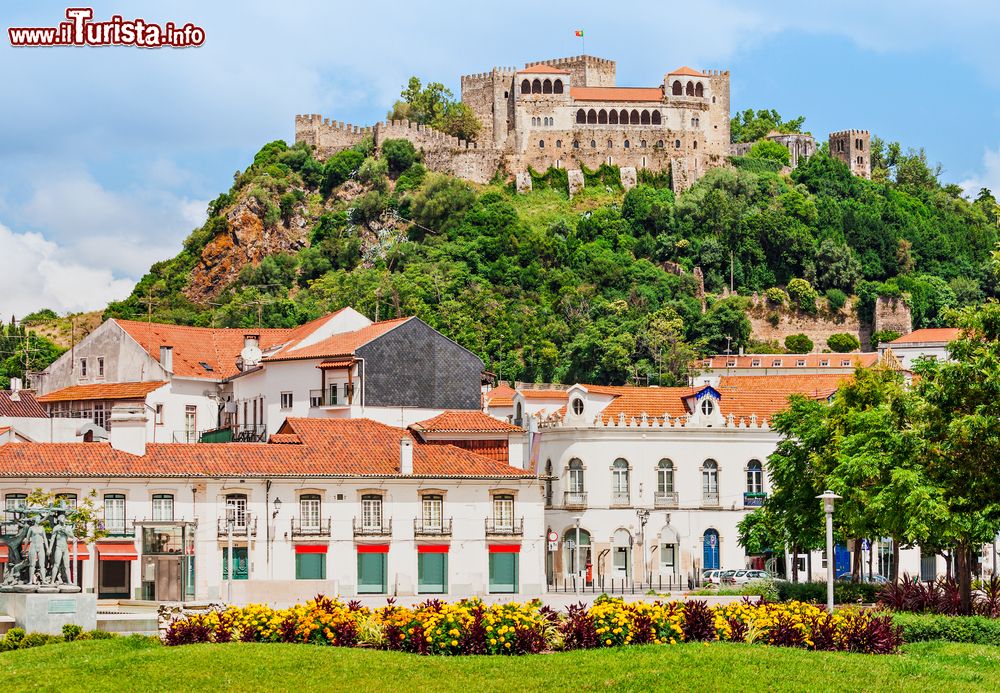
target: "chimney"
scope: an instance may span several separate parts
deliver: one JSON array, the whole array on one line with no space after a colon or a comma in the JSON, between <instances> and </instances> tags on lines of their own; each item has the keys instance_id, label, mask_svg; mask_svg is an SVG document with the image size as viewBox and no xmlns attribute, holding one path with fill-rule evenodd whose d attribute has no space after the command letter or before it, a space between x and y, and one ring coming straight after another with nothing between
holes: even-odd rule
<instances>
[{"instance_id":1,"label":"chimney","mask_svg":"<svg viewBox=\"0 0 1000 693\"><path fill-rule=\"evenodd\" d=\"M160 346L160 362L162 367L169 373L173 373L173 346Z\"/></svg>"},{"instance_id":2,"label":"chimney","mask_svg":"<svg viewBox=\"0 0 1000 693\"><path fill-rule=\"evenodd\" d=\"M413 442L412 438L408 436L404 436L400 441L400 475L413 475Z\"/></svg>"},{"instance_id":3,"label":"chimney","mask_svg":"<svg viewBox=\"0 0 1000 693\"><path fill-rule=\"evenodd\" d=\"M22 387L22 382L20 378L16 377L10 377L10 400L15 402L20 401L19 391Z\"/></svg>"},{"instance_id":4,"label":"chimney","mask_svg":"<svg viewBox=\"0 0 1000 693\"><path fill-rule=\"evenodd\" d=\"M139 456L144 456L146 451L147 421L144 405L140 404L115 404L112 409L110 421L110 442L113 449Z\"/></svg>"}]
</instances>

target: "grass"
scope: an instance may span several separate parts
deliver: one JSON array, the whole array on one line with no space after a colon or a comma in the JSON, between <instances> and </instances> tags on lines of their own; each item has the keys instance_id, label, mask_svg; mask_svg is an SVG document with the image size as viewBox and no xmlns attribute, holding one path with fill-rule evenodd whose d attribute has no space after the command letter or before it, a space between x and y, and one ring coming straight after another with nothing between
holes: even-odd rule
<instances>
[{"instance_id":1,"label":"grass","mask_svg":"<svg viewBox=\"0 0 1000 693\"><path fill-rule=\"evenodd\" d=\"M546 228L556 221L563 220L572 228L576 226L576 221L581 213L614 203L621 203L623 196L621 189L609 192L603 187L587 187L571 200L565 192L548 189L537 190L525 195L513 195L509 198L522 220L534 228Z\"/></svg>"},{"instance_id":2,"label":"grass","mask_svg":"<svg viewBox=\"0 0 1000 693\"><path fill-rule=\"evenodd\" d=\"M1000 650L994 647L938 642L910 644L901 655L871 656L733 644L650 646L517 657L427 657L369 650L270 644L197 645L167 648L146 640L124 638L110 641L74 642L0 654L0 668L8 691L127 690L131 693L165 690L324 691L577 691L615 690L836 691L873 690L912 691L995 691L1000 684Z\"/></svg>"}]
</instances>

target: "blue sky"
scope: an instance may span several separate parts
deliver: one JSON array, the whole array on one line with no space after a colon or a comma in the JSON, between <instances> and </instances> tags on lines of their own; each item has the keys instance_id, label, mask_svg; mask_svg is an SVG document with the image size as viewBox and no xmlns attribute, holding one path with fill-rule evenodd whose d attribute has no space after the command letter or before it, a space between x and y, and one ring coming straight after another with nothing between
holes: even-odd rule
<instances>
[{"instance_id":1,"label":"blue sky","mask_svg":"<svg viewBox=\"0 0 1000 693\"><path fill-rule=\"evenodd\" d=\"M3 33L0 61L7 98L0 100L0 238L5 270L0 276L0 316L48 306L60 311L94 309L125 295L153 261L175 256L184 237L204 220L206 202L229 187L233 176L266 141L292 138L294 114L315 112L364 125L382 117L409 75L441 81L458 93L460 74L582 52L573 30L585 29L587 53L617 60L620 85L653 85L679 65L731 70L733 109L774 107L786 116L806 115L806 127L820 139L833 130L863 127L886 139L926 148L930 161L942 163L944 179L977 191L983 185L1000 190L1000 4L914 0L822 3L706 1L702 2L506 2L501 13L470 2L400 3L278 2L106 2L93 5L96 20L116 14L159 22L193 22L206 30L206 45L186 50L121 48L11 48ZM4 4L2 26L55 26L64 16L66 4L19 1Z\"/></svg>"}]
</instances>

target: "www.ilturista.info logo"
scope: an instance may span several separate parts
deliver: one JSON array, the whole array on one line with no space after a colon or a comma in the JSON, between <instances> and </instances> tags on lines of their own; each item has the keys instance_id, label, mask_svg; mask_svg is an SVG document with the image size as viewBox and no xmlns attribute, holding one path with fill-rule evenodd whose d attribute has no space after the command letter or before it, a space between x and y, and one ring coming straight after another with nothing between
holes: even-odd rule
<instances>
[{"instance_id":1,"label":"www.ilturista.info logo","mask_svg":"<svg viewBox=\"0 0 1000 693\"><path fill-rule=\"evenodd\" d=\"M9 40L13 47L52 46L131 46L147 48L171 47L178 48L201 46L205 40L205 30L189 22L179 27L173 21L162 24L152 23L140 18L125 20L122 16L114 15L108 21L98 22L93 21L93 8L67 8L65 14L68 21L61 22L55 27L8 27Z\"/></svg>"}]
</instances>

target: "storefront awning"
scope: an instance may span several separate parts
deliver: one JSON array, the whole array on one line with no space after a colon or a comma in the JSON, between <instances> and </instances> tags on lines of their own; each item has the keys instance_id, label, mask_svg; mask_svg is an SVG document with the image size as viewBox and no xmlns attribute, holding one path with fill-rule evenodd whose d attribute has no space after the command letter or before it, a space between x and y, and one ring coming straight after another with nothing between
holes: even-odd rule
<instances>
[{"instance_id":1,"label":"storefront awning","mask_svg":"<svg viewBox=\"0 0 1000 693\"><path fill-rule=\"evenodd\" d=\"M356 546L358 554L365 553L388 553L389 549L389 544L360 544Z\"/></svg>"},{"instance_id":2,"label":"storefront awning","mask_svg":"<svg viewBox=\"0 0 1000 693\"><path fill-rule=\"evenodd\" d=\"M125 561L138 560L138 553L133 543L101 543L97 545L97 549L99 560Z\"/></svg>"},{"instance_id":3,"label":"storefront awning","mask_svg":"<svg viewBox=\"0 0 1000 693\"><path fill-rule=\"evenodd\" d=\"M520 553L520 544L489 544L489 553Z\"/></svg>"},{"instance_id":4,"label":"storefront awning","mask_svg":"<svg viewBox=\"0 0 1000 693\"><path fill-rule=\"evenodd\" d=\"M417 548L418 553L449 553L449 544L419 544Z\"/></svg>"},{"instance_id":5,"label":"storefront awning","mask_svg":"<svg viewBox=\"0 0 1000 693\"><path fill-rule=\"evenodd\" d=\"M328 545L324 544L320 545L312 544L295 544L295 553L300 554L308 554L319 553L324 554L328 552Z\"/></svg>"},{"instance_id":6,"label":"storefront awning","mask_svg":"<svg viewBox=\"0 0 1000 693\"><path fill-rule=\"evenodd\" d=\"M90 557L89 553L85 544L78 545L78 550L75 556L77 560L88 560ZM4 563L8 562L8 547L4 544L0 544L0 563ZM71 547L70 549L71 554L73 553Z\"/></svg>"}]
</instances>

